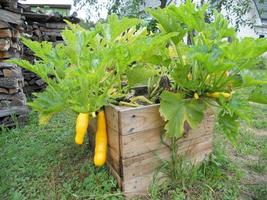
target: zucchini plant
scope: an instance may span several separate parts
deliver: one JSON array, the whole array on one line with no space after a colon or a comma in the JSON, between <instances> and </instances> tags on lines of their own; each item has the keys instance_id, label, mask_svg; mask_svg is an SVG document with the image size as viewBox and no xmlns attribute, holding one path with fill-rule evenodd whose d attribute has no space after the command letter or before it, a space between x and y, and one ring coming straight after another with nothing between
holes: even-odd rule
<instances>
[{"instance_id":1,"label":"zucchini plant","mask_svg":"<svg viewBox=\"0 0 267 200\"><path fill-rule=\"evenodd\" d=\"M234 30L223 17L222 15L215 11L214 20L209 23L205 21L205 18L208 5L198 8L190 0L178 7L172 5L164 9L151 9L147 11L157 20L159 31L166 34L175 32L177 34L170 39L168 48L169 52L170 62L165 67L167 70L167 75L171 83L171 89L163 91L160 95L160 113L166 121L166 135L172 138L177 138L181 137L184 131L184 124L187 123L191 128L195 128L202 120L207 107L210 106L218 108L217 121L223 131L230 140L234 143L238 135L238 128L242 120L248 122L250 121L250 102L262 103L266 103L266 92L263 91L263 86L267 84L267 79L266 75L260 80L254 77L251 69L256 65L261 55L267 51L267 39L254 39L250 38L238 39ZM253 88L251 93L247 92L249 88Z\"/></svg>"},{"instance_id":2,"label":"zucchini plant","mask_svg":"<svg viewBox=\"0 0 267 200\"><path fill-rule=\"evenodd\" d=\"M67 22L69 27L62 32L64 43L54 46L49 42L36 42L22 37L22 42L33 51L36 58L34 65L26 60L14 59L9 61L33 72L42 78L48 85L44 92L40 93L36 93L34 101L28 103L34 110L40 112L40 123L46 123L54 113L60 112L67 109L70 109L78 113L89 113L92 115L106 105L125 95L121 86L125 76L130 75L136 77L138 72L142 71L144 76L141 80L130 79L133 84L157 73L157 71L149 65L151 59L147 57L148 51L152 56L158 47L163 48L169 38L177 34L174 33L151 35L147 32L146 27L142 27L142 21L134 18L124 18L120 19L115 15L110 15L106 23L99 23L93 28L87 31L78 25ZM135 63L147 63L142 65Z\"/></svg>"}]
</instances>

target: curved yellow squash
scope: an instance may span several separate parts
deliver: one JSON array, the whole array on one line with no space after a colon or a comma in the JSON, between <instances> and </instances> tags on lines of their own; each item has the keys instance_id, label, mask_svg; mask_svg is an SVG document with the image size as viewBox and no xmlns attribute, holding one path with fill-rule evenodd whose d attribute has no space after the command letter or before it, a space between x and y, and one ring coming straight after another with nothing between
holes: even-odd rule
<instances>
[{"instance_id":1,"label":"curved yellow squash","mask_svg":"<svg viewBox=\"0 0 267 200\"><path fill-rule=\"evenodd\" d=\"M89 113L79 113L79 114L76 121L76 130L75 143L80 145L83 144L85 135L86 135L89 122Z\"/></svg>"},{"instance_id":2,"label":"curved yellow squash","mask_svg":"<svg viewBox=\"0 0 267 200\"><path fill-rule=\"evenodd\" d=\"M100 111L98 114L97 129L95 141L95 149L94 162L95 166L97 166L99 167L104 165L106 161L107 147L107 135L106 126L105 115L104 111Z\"/></svg>"}]
</instances>

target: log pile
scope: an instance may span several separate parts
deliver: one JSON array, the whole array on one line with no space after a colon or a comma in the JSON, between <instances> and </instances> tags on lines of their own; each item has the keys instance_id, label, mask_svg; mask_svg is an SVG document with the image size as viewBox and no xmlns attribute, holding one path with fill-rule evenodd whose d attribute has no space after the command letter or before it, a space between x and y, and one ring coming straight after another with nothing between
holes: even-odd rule
<instances>
[{"instance_id":1,"label":"log pile","mask_svg":"<svg viewBox=\"0 0 267 200\"><path fill-rule=\"evenodd\" d=\"M44 22L28 21L28 23L26 27L25 25L24 32L24 36L34 41L46 41L53 42L53 44L56 44L63 41L62 36L61 38L60 32L66 27L66 23L60 22L56 23L54 22L48 23L50 22ZM26 95L30 97L33 92L38 92L43 90L46 86L45 82L39 77L35 74L27 70L23 69L23 74L25 82L24 90ZM29 60L32 63L34 63L35 57L30 49L25 46L23 46L23 59Z\"/></svg>"},{"instance_id":2,"label":"log pile","mask_svg":"<svg viewBox=\"0 0 267 200\"><path fill-rule=\"evenodd\" d=\"M39 41L37 42L46 41L51 42L55 45L59 43L63 42L63 38L62 38L60 33L64 30L67 25L64 21L65 19L73 23L78 23L79 19L73 16L63 17L57 14L49 15L38 13L29 12L25 11L22 14L25 19L24 33L24 37L26 37L34 41ZM27 70L23 70L22 72L24 77L25 82L24 91L27 96L31 96L32 93L42 91L47 85L35 74ZM33 54L33 52L25 46L23 46L23 59L29 60L32 64L36 58Z\"/></svg>"},{"instance_id":3,"label":"log pile","mask_svg":"<svg viewBox=\"0 0 267 200\"><path fill-rule=\"evenodd\" d=\"M21 19L21 15L15 12L10 11L10 9L16 9L16 5L14 0L7 0L3 1L1 0L0 3L1 8L0 9L0 125L10 126L14 126L17 122L20 124L25 122L27 111L26 102L26 98L23 92L23 88L24 82L22 73L21 68L15 65L6 63L6 60L13 58L19 58L22 53L22 46L19 39L20 33L23 29L21 25L22 21ZM15 116L17 120L13 120Z\"/></svg>"}]
</instances>

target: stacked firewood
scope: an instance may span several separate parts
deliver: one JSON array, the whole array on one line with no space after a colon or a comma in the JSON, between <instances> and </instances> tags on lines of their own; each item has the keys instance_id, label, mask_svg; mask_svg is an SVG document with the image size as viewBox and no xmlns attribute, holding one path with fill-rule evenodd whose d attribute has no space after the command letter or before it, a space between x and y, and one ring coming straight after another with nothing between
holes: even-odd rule
<instances>
[{"instance_id":1,"label":"stacked firewood","mask_svg":"<svg viewBox=\"0 0 267 200\"><path fill-rule=\"evenodd\" d=\"M23 79L21 71L21 69L15 65L6 63L2 60L0 63L0 125L11 126L13 126L15 123L13 116L16 116L20 125L26 118L27 111L28 111L26 107L26 98L24 94L22 89L23 85Z\"/></svg>"},{"instance_id":2,"label":"stacked firewood","mask_svg":"<svg viewBox=\"0 0 267 200\"><path fill-rule=\"evenodd\" d=\"M24 82L22 74L21 68L13 64L10 64L6 62L8 59L15 58L19 58L22 53L22 46L19 39L20 35L23 29L21 25L22 24L21 15L16 12L11 10L16 9L16 0L1 0L0 3L0 125L10 126L14 126L17 122L20 124L25 121L27 112L26 102L26 98L23 92L23 88ZM16 118L18 120L13 120Z\"/></svg>"},{"instance_id":3,"label":"stacked firewood","mask_svg":"<svg viewBox=\"0 0 267 200\"><path fill-rule=\"evenodd\" d=\"M24 36L34 41L46 41L53 42L53 44L57 44L63 40L60 34L61 31L66 27L66 23L61 22L55 23L57 22L50 22L52 23L46 22L36 22L28 21L27 26L24 27ZM34 92L38 92L43 90L46 86L45 82L39 77L35 74L27 70L23 69L23 73L25 84L24 89L25 95L29 96ZM29 60L33 64L36 58L31 50L25 46L23 46L23 59Z\"/></svg>"}]
</instances>

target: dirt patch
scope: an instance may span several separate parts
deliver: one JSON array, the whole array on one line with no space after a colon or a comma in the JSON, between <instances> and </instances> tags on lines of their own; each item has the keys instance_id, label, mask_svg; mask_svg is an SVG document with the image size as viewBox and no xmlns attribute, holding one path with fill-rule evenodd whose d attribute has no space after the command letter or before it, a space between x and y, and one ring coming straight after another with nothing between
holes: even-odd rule
<instances>
[{"instance_id":1,"label":"dirt patch","mask_svg":"<svg viewBox=\"0 0 267 200\"><path fill-rule=\"evenodd\" d=\"M254 128L254 132L256 136L265 137L263 136L267 137L267 130L265 129L259 129L255 130Z\"/></svg>"}]
</instances>

